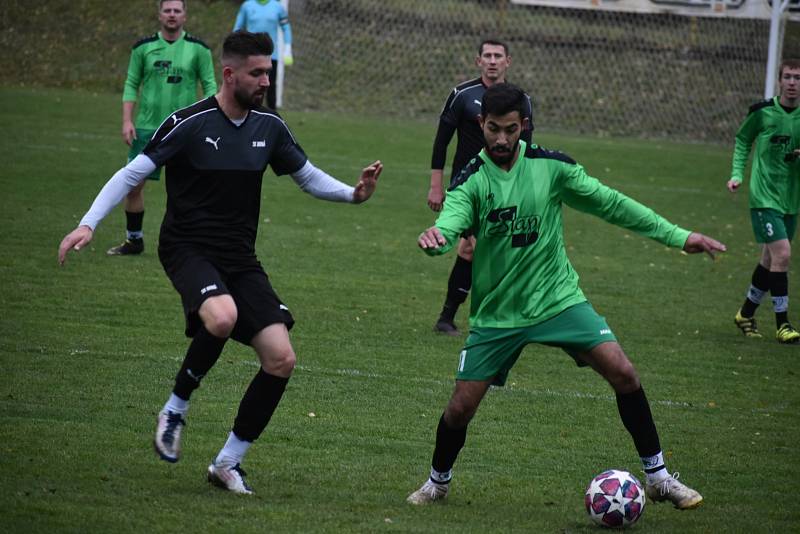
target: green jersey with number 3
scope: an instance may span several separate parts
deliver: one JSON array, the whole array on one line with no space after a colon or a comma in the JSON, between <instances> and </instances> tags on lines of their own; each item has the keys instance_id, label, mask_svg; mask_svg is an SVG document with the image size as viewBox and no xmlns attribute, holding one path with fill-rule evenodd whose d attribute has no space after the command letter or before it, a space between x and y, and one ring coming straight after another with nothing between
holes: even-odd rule
<instances>
[{"instance_id":1,"label":"green jersey with number 3","mask_svg":"<svg viewBox=\"0 0 800 534\"><path fill-rule=\"evenodd\" d=\"M800 148L800 109L795 108L790 114L779 103L779 96L753 105L738 131L736 137L731 179L738 182L743 180L744 171L752 147L755 142L755 152L752 166L749 199L750 209L767 208L776 210L783 214L797 214L800 210L800 158L793 152Z\"/></svg>"},{"instance_id":2,"label":"green jersey with number 3","mask_svg":"<svg viewBox=\"0 0 800 534\"><path fill-rule=\"evenodd\" d=\"M567 308L586 300L578 284L579 277L568 260L563 239L562 203L597 216L613 224L626 228L670 246L683 247L689 233L666 220L645 206L606 186L587 174L581 166L564 154L520 142L520 154L508 173L493 163L484 150L464 168L449 191L442 211L435 224L447 241L446 246L425 250L430 256L447 252L465 230L472 230L477 240L473 258L473 278L470 323L472 327L516 328L538 324L556 315Z\"/></svg>"},{"instance_id":3,"label":"green jersey with number 3","mask_svg":"<svg viewBox=\"0 0 800 534\"><path fill-rule=\"evenodd\" d=\"M200 40L185 32L174 42L165 41L160 32L136 42L132 51L123 93L123 102L139 101L135 124L137 129L156 130L168 115L177 110L188 106L198 101L197 82L201 83L204 98L215 94L217 88L215 79L213 61L209 47ZM141 94L137 95L141 87Z\"/></svg>"}]
</instances>

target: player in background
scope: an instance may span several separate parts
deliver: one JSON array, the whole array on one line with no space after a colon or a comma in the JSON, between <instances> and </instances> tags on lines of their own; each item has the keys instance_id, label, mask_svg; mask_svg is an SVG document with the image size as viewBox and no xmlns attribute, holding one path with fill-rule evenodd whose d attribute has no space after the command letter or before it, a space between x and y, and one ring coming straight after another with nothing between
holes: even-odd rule
<instances>
[{"instance_id":1,"label":"player in background","mask_svg":"<svg viewBox=\"0 0 800 534\"><path fill-rule=\"evenodd\" d=\"M749 198L750 215L756 242L761 244L761 257L751 277L751 283L742 306L734 318L735 324L749 338L761 338L754 315L766 292L771 293L776 322L776 340L785 344L800 344L800 333L788 321L788 276L791 254L791 242L795 234L800 206L800 86L800 59L789 59L782 62L779 71L780 95L753 105L738 131L736 136L731 177L727 184L728 191L735 193L741 185L751 148L755 142L755 152L752 165Z\"/></svg>"},{"instance_id":2,"label":"player in background","mask_svg":"<svg viewBox=\"0 0 800 534\"><path fill-rule=\"evenodd\" d=\"M361 203L373 194L383 165L377 161L364 168L355 188L342 183L311 164L285 123L277 114L260 106L269 83L271 40L266 33L236 32L225 38L222 55L222 88L217 94L174 113L161 126L141 154L114 175L103 188L77 228L63 238L57 254L62 265L69 250L80 250L91 241L96 226L122 198L161 165L166 169L167 205L159 240L159 257L168 277L181 296L186 322L186 336L193 337L168 399L158 417L154 445L158 456L169 462L179 461L181 436L192 393L215 364L229 338L253 347L262 364L243 396L229 438L207 470L209 482L235 493L252 493L240 465L250 445L263 433L287 386L296 358L288 333L294 322L287 306L280 300L257 258L254 248L259 220L262 177L268 164L277 175L290 174L300 188L316 197L331 201Z\"/></svg>"},{"instance_id":3,"label":"player in background","mask_svg":"<svg viewBox=\"0 0 800 534\"><path fill-rule=\"evenodd\" d=\"M407 498L410 503L423 504L445 498L448 492L455 460L466 440L467 427L490 385L503 385L523 348L531 342L561 347L581 366L589 365L605 379L615 391L620 418L631 435L645 471L647 499L671 502L680 509L694 508L702 502L702 496L670 475L666 468L657 430L638 374L603 317L594 310L578 286L578 277L567 257L563 240L562 203L689 253L724 251L725 246L711 238L679 228L644 206L590 177L579 164L560 152L552 152L520 140L526 121L527 98L521 90L505 82L488 88L483 96L481 125L486 145L475 160L466 166L448 192L448 198L434 226L424 231L418 238L418 246L431 256L450 251L463 231L471 230L476 239L469 335L460 354L454 391L438 424L430 476L423 486Z\"/></svg>"},{"instance_id":4,"label":"player in background","mask_svg":"<svg viewBox=\"0 0 800 534\"><path fill-rule=\"evenodd\" d=\"M201 84L204 97L212 96L217 90L210 48L202 41L182 30L186 20L186 6L184 0L160 0L158 16L161 29L154 35L141 39L133 46L122 98L122 138L130 146L128 162L132 161L145 147L158 127L173 111L187 106L197 101L197 83ZM143 192L144 181L127 195L124 202L126 218L126 239L123 243L108 250L108 255L136 255L144 251L143 230L144 204ZM159 180L161 169L155 169L148 179ZM138 106L135 123L132 116L138 100Z\"/></svg>"},{"instance_id":5,"label":"player in background","mask_svg":"<svg viewBox=\"0 0 800 534\"><path fill-rule=\"evenodd\" d=\"M270 72L270 86L267 93L266 106L271 109L276 109L276 82L275 78L279 59L281 54L285 66L293 66L292 43L292 33L287 12L279 0L246 0L239 9L233 29L234 31L242 29L252 32L265 32L269 34L276 47L272 55L272 68ZM283 36L283 50L277 49L279 27Z\"/></svg>"},{"instance_id":6,"label":"player in background","mask_svg":"<svg viewBox=\"0 0 800 534\"><path fill-rule=\"evenodd\" d=\"M480 71L480 77L462 83L455 87L448 97L441 113L432 153L430 186L427 203L434 212L440 212L445 199L443 184L443 170L445 165L447 148L454 134L457 133L457 143L451 170L451 184L457 179L459 171L480 151L484 144L483 134L479 125L480 103L486 89L496 83L504 82L507 70L511 64L511 58L506 43L489 38L480 44L475 62ZM435 331L454 336L461 335L454 321L459 307L467 298L471 285L471 272L474 240L468 232L459 240L456 260L449 277L446 296L442 311L434 327ZM527 97L524 117L528 120L521 138L530 144L533 126L530 99Z\"/></svg>"}]
</instances>

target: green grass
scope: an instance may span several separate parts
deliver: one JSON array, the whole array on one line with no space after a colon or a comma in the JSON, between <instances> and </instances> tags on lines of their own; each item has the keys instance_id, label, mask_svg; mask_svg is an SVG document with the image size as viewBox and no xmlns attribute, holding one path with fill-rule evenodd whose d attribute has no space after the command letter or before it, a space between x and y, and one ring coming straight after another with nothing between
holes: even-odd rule
<instances>
[{"instance_id":1,"label":"green grass","mask_svg":"<svg viewBox=\"0 0 800 534\"><path fill-rule=\"evenodd\" d=\"M103 183L124 161L126 150L119 136L119 95L63 91L0 88L1 201L0 318L0 507L4 532L487 532L596 532L582 508L582 493L591 476L609 467L640 470L631 440L622 428L610 388L590 371L577 369L559 350L527 347L504 388L491 391L470 429L467 445L458 461L453 491L446 505L419 509L405 505L403 498L426 478L437 420L450 393L460 340L434 336L430 328L441 303L452 256L430 259L415 249L415 236L434 219L425 205L433 124L316 113L286 113L289 124L316 165L352 183L361 167L376 157L386 164L377 195L364 206L344 206L310 199L286 177L265 176L258 252L278 291L298 320L292 336L300 363L273 421L245 460L257 496L242 499L207 486L203 470L224 441L243 390L258 367L250 349L231 342L193 400L181 463L169 466L155 458L150 445L156 415L167 396L186 347L179 300L158 263L154 248L164 204L163 183L147 185L146 254L135 258L108 258L104 251L121 240L124 222L119 208L99 227L91 248L71 256L65 269L56 266L56 249L62 236L74 227ZM706 505L694 512L678 512L664 505L649 505L635 530L643 532L799 532L800 512L790 493L798 481L798 348L775 344L770 305L758 312L767 340L746 341L731 324L758 254L748 220L746 194L732 197L723 189L730 163L730 150L712 146L542 136L541 143L573 155L594 175L651 206L675 222L721 238L731 250L716 261L686 256L578 213L566 212L566 239L585 292L607 319L642 375L671 468L706 495ZM794 295L789 316L800 322L797 268L789 275Z\"/></svg>"}]
</instances>

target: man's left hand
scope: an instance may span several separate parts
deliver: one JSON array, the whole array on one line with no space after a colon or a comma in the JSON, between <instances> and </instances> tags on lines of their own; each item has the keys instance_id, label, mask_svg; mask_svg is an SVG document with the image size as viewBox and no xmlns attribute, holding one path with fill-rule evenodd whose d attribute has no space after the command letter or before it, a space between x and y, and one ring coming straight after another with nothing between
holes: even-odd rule
<instances>
[{"instance_id":1,"label":"man's left hand","mask_svg":"<svg viewBox=\"0 0 800 534\"><path fill-rule=\"evenodd\" d=\"M381 162L377 160L362 170L361 176L359 181L356 185L353 194L353 203L362 203L371 197L376 188L378 178L382 172L383 166Z\"/></svg>"},{"instance_id":2,"label":"man's left hand","mask_svg":"<svg viewBox=\"0 0 800 534\"><path fill-rule=\"evenodd\" d=\"M725 252L727 249L724 244L712 238L696 232L692 232L688 237L683 247L683 250L688 253L697 253L706 252L713 260L715 257L715 252Z\"/></svg>"}]
</instances>

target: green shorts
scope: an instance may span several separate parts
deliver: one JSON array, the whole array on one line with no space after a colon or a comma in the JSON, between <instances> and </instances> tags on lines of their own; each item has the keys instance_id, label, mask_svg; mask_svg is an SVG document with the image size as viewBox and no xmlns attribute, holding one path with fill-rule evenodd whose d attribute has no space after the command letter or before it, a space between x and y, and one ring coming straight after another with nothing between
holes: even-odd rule
<instances>
[{"instance_id":1,"label":"green shorts","mask_svg":"<svg viewBox=\"0 0 800 534\"><path fill-rule=\"evenodd\" d=\"M751 221L755 237L757 243L769 243L784 239L792 240L796 231L797 225L797 214L783 214L777 210L766 208L760 208L756 209L751 209Z\"/></svg>"},{"instance_id":2,"label":"green shorts","mask_svg":"<svg viewBox=\"0 0 800 534\"><path fill-rule=\"evenodd\" d=\"M133 141L130 148L127 162L129 163L138 155L142 152L155 133L155 130L140 129L136 129L136 137ZM157 168L154 172L147 176L147 179L154 180L160 180L160 168Z\"/></svg>"},{"instance_id":3,"label":"green shorts","mask_svg":"<svg viewBox=\"0 0 800 534\"><path fill-rule=\"evenodd\" d=\"M600 316L587 301L570 307L554 317L542 323L532 326L516 328L472 328L465 345L460 354L456 379L478 381L493 379L493 384L501 386L505 384L508 374L526 345L533 343L559 347L573 357L579 366L588 365L578 357L579 353L585 352L602 343L617 341L604 317Z\"/></svg>"}]
</instances>

